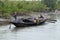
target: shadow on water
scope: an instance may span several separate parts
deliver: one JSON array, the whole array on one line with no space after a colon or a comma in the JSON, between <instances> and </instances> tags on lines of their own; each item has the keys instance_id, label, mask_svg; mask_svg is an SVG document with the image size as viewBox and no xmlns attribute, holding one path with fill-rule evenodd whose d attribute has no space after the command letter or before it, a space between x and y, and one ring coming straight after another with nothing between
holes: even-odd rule
<instances>
[{"instance_id":1,"label":"shadow on water","mask_svg":"<svg viewBox=\"0 0 60 40\"><path fill-rule=\"evenodd\" d=\"M23 29L32 27L36 27L46 25L46 23L39 25L35 25L33 26L34 25L30 26L18 27L16 27L11 31L16 32Z\"/></svg>"}]
</instances>

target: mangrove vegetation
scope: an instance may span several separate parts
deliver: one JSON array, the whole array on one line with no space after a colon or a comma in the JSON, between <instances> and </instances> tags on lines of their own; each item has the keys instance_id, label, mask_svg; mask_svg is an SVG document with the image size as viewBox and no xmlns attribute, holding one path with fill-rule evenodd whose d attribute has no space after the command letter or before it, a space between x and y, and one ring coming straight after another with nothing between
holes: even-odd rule
<instances>
[{"instance_id":1,"label":"mangrove vegetation","mask_svg":"<svg viewBox=\"0 0 60 40\"><path fill-rule=\"evenodd\" d=\"M37 12L48 12L53 10L57 10L55 9L60 10L60 1L56 0L44 0L38 1L40 0L36 1L24 1L26 0L20 1L16 1L4 0L0 0L0 17L3 16L8 16L14 12L15 12L15 11L20 13L24 13Z\"/></svg>"}]
</instances>

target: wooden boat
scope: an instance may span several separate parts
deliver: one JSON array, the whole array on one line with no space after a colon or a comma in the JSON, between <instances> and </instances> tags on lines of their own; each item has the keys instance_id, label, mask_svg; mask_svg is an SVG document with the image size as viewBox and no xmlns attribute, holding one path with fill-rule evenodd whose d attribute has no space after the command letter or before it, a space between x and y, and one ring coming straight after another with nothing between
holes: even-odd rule
<instances>
[{"instance_id":1,"label":"wooden boat","mask_svg":"<svg viewBox=\"0 0 60 40\"><path fill-rule=\"evenodd\" d=\"M13 24L17 27L21 27L28 26L32 26L39 25L45 23L46 20L44 18L43 20L37 19L28 18L26 19L22 18L24 19L19 19L16 21L10 22Z\"/></svg>"}]
</instances>

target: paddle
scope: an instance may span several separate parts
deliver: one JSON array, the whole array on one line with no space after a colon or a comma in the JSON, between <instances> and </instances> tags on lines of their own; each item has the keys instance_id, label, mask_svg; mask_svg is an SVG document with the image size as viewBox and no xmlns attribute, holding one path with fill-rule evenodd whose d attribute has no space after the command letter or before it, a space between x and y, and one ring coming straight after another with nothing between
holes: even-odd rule
<instances>
[{"instance_id":1,"label":"paddle","mask_svg":"<svg viewBox=\"0 0 60 40\"><path fill-rule=\"evenodd\" d=\"M47 20L47 22L52 23L54 23L58 21L56 20L52 19L54 20Z\"/></svg>"},{"instance_id":2,"label":"paddle","mask_svg":"<svg viewBox=\"0 0 60 40\"><path fill-rule=\"evenodd\" d=\"M10 25L9 29L11 29L11 22ZM11 15L10 17L10 23L11 21Z\"/></svg>"}]
</instances>

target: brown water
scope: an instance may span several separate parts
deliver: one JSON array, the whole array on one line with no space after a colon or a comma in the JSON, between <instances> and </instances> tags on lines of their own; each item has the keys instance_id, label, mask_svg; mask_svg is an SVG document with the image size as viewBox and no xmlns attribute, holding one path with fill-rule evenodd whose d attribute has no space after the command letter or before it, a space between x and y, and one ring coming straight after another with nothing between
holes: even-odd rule
<instances>
[{"instance_id":1,"label":"brown water","mask_svg":"<svg viewBox=\"0 0 60 40\"><path fill-rule=\"evenodd\" d=\"M47 22L43 25L38 26L34 26L22 28L15 28L15 27L12 23L11 25L11 29L9 29L10 25L9 23L9 25L1 26L0 27L0 40L60 40L60 19L58 15L55 15L54 17L54 14L52 19L55 18L57 19L57 22L55 23L51 23Z\"/></svg>"}]
</instances>

